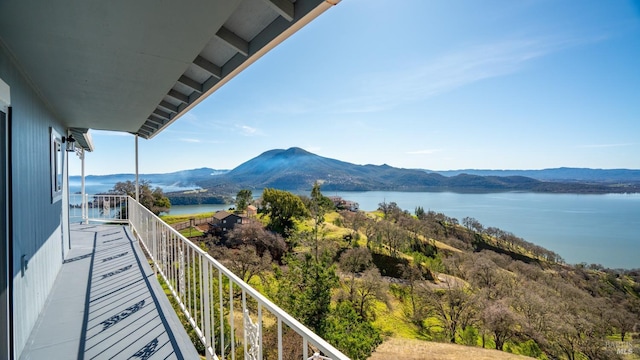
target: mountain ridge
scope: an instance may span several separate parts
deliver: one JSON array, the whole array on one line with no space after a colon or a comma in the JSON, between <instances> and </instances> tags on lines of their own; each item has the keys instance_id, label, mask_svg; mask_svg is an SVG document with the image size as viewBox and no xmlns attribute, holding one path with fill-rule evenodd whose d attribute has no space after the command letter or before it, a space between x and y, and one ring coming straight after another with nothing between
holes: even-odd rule
<instances>
[{"instance_id":1,"label":"mountain ridge","mask_svg":"<svg viewBox=\"0 0 640 360\"><path fill-rule=\"evenodd\" d=\"M640 170L624 169L598 169L565 167L539 170L489 170L475 169L436 171L421 169L408 169L392 167L387 164L377 165L370 164L359 165L317 155L297 147L286 149L274 149L266 151L231 170L217 170L205 167L162 174L141 174L140 179L148 180L155 186L170 185L174 187L201 187L219 193L232 194L242 188L259 189L270 187L286 190L309 190L316 180L322 184L324 191L432 191L479 192L524 191L560 193L611 193L640 192ZM87 181L115 182L133 180L135 174L112 174L99 176L91 175L86 177ZM80 176L70 176L71 181L79 181Z\"/></svg>"},{"instance_id":2,"label":"mountain ridge","mask_svg":"<svg viewBox=\"0 0 640 360\"><path fill-rule=\"evenodd\" d=\"M524 176L540 180L559 181L576 181L611 182L640 182L640 170L628 169L621 168L613 169L584 168L568 167L560 167L558 168L550 168L535 170L528 170L524 169L520 170L480 169L472 169L450 170L436 171L425 169L422 171L431 172L435 172L445 176L453 176L461 174L466 174L484 176Z\"/></svg>"},{"instance_id":3,"label":"mountain ridge","mask_svg":"<svg viewBox=\"0 0 640 360\"><path fill-rule=\"evenodd\" d=\"M444 175L438 172L430 172L426 170L397 168L387 165L358 165L317 155L297 147L286 149L275 149L267 151L243 163L227 173L198 182L202 188L238 188L260 189L269 187L287 190L309 190L316 181L321 183L324 190L333 191L435 191L480 192L523 191L569 193L640 192L640 171L638 171L638 184L626 184L619 186L613 186L608 183L586 183L573 181L546 181L529 177L516 173L505 176L489 175L485 176L463 173Z\"/></svg>"}]
</instances>

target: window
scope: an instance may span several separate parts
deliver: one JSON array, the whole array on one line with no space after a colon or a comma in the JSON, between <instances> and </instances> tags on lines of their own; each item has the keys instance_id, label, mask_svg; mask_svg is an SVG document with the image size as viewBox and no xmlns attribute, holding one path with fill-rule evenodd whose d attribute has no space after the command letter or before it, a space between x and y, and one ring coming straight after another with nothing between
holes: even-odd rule
<instances>
[{"instance_id":1,"label":"window","mask_svg":"<svg viewBox=\"0 0 640 360\"><path fill-rule=\"evenodd\" d=\"M50 150L51 158L50 156L51 178L51 199L52 203L59 201L62 196L62 186L63 178L62 159L64 152L62 148L62 139L59 133L54 128L50 128L51 137L50 144Z\"/></svg>"}]
</instances>

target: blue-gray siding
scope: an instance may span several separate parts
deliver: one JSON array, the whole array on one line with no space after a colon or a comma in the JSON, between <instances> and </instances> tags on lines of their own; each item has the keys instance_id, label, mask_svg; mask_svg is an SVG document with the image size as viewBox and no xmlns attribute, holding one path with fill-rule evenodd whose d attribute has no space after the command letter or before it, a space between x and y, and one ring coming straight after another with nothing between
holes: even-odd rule
<instances>
[{"instance_id":1,"label":"blue-gray siding","mask_svg":"<svg viewBox=\"0 0 640 360\"><path fill-rule=\"evenodd\" d=\"M50 126L61 134L65 133L64 125L55 116L28 80L24 77L0 42L0 77L10 88L12 112L11 151L12 184L13 206L12 211L13 225L12 253L13 267L10 271L13 285L13 307L14 343L16 355L19 356L41 311L61 266L63 258L62 219L63 201L51 202L50 183ZM22 271L23 257L29 262L26 271Z\"/></svg>"}]
</instances>

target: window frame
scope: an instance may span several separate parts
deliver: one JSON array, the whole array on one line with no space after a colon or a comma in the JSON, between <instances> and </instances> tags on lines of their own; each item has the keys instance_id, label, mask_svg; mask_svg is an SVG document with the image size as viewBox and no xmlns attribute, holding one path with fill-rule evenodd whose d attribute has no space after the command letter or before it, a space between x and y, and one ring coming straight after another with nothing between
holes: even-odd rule
<instances>
[{"instance_id":1,"label":"window frame","mask_svg":"<svg viewBox=\"0 0 640 360\"><path fill-rule=\"evenodd\" d=\"M50 127L50 180L51 204L56 203L62 199L63 180L64 176L63 169L63 162L64 150L62 144L62 136L52 127Z\"/></svg>"}]
</instances>

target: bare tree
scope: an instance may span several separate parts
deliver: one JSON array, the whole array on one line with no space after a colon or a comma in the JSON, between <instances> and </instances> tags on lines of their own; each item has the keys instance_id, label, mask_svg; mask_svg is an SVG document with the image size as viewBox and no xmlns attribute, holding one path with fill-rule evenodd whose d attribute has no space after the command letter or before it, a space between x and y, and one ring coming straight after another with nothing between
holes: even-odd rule
<instances>
[{"instance_id":1,"label":"bare tree","mask_svg":"<svg viewBox=\"0 0 640 360\"><path fill-rule=\"evenodd\" d=\"M434 316L440 321L446 336L451 343L455 343L458 335L467 325L471 324L476 316L476 310L474 306L473 296L468 289L456 286L450 282L446 282L447 289L430 289L426 287L421 287L419 293L421 301L424 305L427 314Z\"/></svg>"},{"instance_id":2,"label":"bare tree","mask_svg":"<svg viewBox=\"0 0 640 360\"><path fill-rule=\"evenodd\" d=\"M342 217L345 225L353 231L354 237L359 231L362 228L366 225L367 217L365 213L360 211L353 212L348 210L344 210L339 212Z\"/></svg>"},{"instance_id":3,"label":"bare tree","mask_svg":"<svg viewBox=\"0 0 640 360\"><path fill-rule=\"evenodd\" d=\"M608 309L607 310L606 318L610 319L611 325L615 327L619 331L621 335L621 341L624 342L627 334L633 331L635 325L637 320L635 315L626 309L625 304L621 304Z\"/></svg>"},{"instance_id":4,"label":"bare tree","mask_svg":"<svg viewBox=\"0 0 640 360\"><path fill-rule=\"evenodd\" d=\"M388 303L386 292L386 285L382 278L378 269L376 268L370 268L364 272L360 280L355 283L355 295L352 302L358 313L364 320L373 320L375 313L372 309L375 301L378 300Z\"/></svg>"},{"instance_id":5,"label":"bare tree","mask_svg":"<svg viewBox=\"0 0 640 360\"><path fill-rule=\"evenodd\" d=\"M417 313L416 296L416 287L419 281L423 280L423 270L420 264L407 263L403 265L398 265L402 268L400 270L403 279L407 280L409 286L412 309L411 308L412 312L411 316L414 317L414 321Z\"/></svg>"},{"instance_id":6,"label":"bare tree","mask_svg":"<svg viewBox=\"0 0 640 360\"><path fill-rule=\"evenodd\" d=\"M512 339L518 335L518 329L520 328L521 316L514 311L512 309L506 299L493 301L483 310L481 314L483 326L492 336L496 346L496 349L503 351L505 342Z\"/></svg>"},{"instance_id":7,"label":"bare tree","mask_svg":"<svg viewBox=\"0 0 640 360\"><path fill-rule=\"evenodd\" d=\"M363 227L365 236L366 236L366 248L371 249L372 242L373 238L377 235L378 229L378 225L376 220L372 219L367 219L365 222Z\"/></svg>"},{"instance_id":8,"label":"bare tree","mask_svg":"<svg viewBox=\"0 0 640 360\"><path fill-rule=\"evenodd\" d=\"M272 258L280 261L287 248L285 241L279 234L273 233L267 230L257 221L250 221L249 223L236 226L228 233L229 242L230 246L235 247L242 245L250 245L254 246L259 256L263 256L265 252L269 252Z\"/></svg>"},{"instance_id":9,"label":"bare tree","mask_svg":"<svg viewBox=\"0 0 640 360\"><path fill-rule=\"evenodd\" d=\"M383 242L389 249L391 256L396 257L404 244L406 240L406 232L393 222L383 220L379 224L378 230Z\"/></svg>"},{"instance_id":10,"label":"bare tree","mask_svg":"<svg viewBox=\"0 0 640 360\"><path fill-rule=\"evenodd\" d=\"M339 264L342 271L348 272L350 277L349 288L349 300L353 302L355 294L355 280L356 274L368 269L373 265L371 253L367 248L354 248L345 251L340 257Z\"/></svg>"},{"instance_id":11,"label":"bare tree","mask_svg":"<svg viewBox=\"0 0 640 360\"><path fill-rule=\"evenodd\" d=\"M269 270L271 266L272 260L271 256L269 252L265 252L261 258L257 253L255 247L246 245L242 245L239 249L231 249L222 247L218 249L222 254L225 263L234 274L241 278L248 284L254 276L259 276L265 271Z\"/></svg>"}]
</instances>

